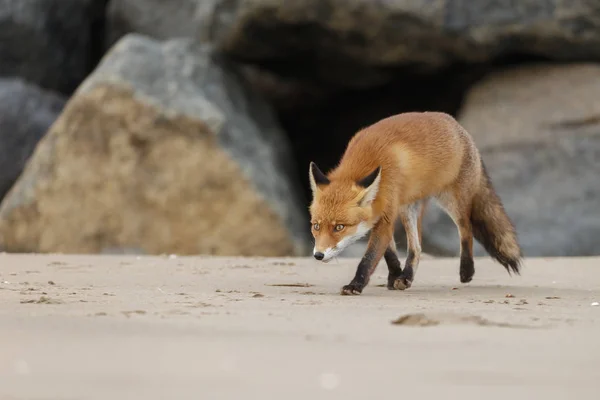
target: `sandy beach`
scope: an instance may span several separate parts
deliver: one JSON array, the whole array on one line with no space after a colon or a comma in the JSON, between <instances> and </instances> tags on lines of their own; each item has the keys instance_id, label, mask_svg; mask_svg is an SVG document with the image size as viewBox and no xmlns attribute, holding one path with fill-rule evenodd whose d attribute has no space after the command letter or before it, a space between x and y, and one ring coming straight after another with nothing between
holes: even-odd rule
<instances>
[{"instance_id":1,"label":"sandy beach","mask_svg":"<svg viewBox=\"0 0 600 400\"><path fill-rule=\"evenodd\" d=\"M358 259L342 259L323 265L311 259L31 255L0 255L0 400L150 399L364 399L373 398L518 399L596 399L600 390L600 305L600 258L526 259L522 275L510 277L502 267L485 258L476 260L476 276L469 285L459 284L457 259L423 259L413 287L406 291L390 291L383 287L388 272L382 262L362 296L339 296L339 289L351 279Z\"/></svg>"}]
</instances>

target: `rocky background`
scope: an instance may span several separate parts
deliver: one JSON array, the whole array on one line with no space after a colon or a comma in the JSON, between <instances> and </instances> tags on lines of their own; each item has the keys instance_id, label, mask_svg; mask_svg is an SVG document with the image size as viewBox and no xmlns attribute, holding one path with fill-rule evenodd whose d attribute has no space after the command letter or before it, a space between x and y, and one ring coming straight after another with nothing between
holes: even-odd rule
<instances>
[{"instance_id":1,"label":"rocky background","mask_svg":"<svg viewBox=\"0 0 600 400\"><path fill-rule=\"evenodd\" d=\"M454 114L475 138L498 191L516 225L526 256L579 256L600 254L600 2L593 0L0 0L0 249L9 252L31 252L255 255L264 256L305 255L310 253L307 167L312 159L325 169L335 166L349 138L358 129L388 115L406 111L439 110ZM458 251L457 230L446 215L431 207L424 223L424 251L436 255L455 255ZM397 242L405 242L400 228Z\"/></svg>"}]
</instances>

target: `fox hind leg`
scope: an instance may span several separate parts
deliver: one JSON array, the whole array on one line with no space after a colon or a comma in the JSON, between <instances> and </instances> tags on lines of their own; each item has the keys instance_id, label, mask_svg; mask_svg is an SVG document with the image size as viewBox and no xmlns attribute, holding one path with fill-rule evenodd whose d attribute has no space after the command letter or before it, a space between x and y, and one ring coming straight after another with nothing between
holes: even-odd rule
<instances>
[{"instance_id":1,"label":"fox hind leg","mask_svg":"<svg viewBox=\"0 0 600 400\"><path fill-rule=\"evenodd\" d=\"M439 204L450 217L457 226L460 240L460 265L459 274L461 283L467 283L472 280L475 272L473 254L473 235L471 222L470 218L471 204L467 204L458 196L451 192L447 192L437 198Z\"/></svg>"}]
</instances>

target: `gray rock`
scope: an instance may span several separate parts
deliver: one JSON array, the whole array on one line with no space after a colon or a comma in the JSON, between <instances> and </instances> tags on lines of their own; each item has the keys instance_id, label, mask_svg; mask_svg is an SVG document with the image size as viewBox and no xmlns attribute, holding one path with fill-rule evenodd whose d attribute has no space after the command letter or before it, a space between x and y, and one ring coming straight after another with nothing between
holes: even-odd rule
<instances>
[{"instance_id":1,"label":"gray rock","mask_svg":"<svg viewBox=\"0 0 600 400\"><path fill-rule=\"evenodd\" d=\"M59 115L66 101L62 96L51 92L45 91L18 78L6 79L0 78L0 200L4 197L21 173L39 140L44 136L51 125Z\"/></svg>"},{"instance_id":2,"label":"gray rock","mask_svg":"<svg viewBox=\"0 0 600 400\"><path fill-rule=\"evenodd\" d=\"M509 215L515 224L525 256L587 256L600 254L600 101L600 64L574 64L563 66L539 65L515 68L492 74L474 87L469 93L459 120L475 139L497 190ZM452 222L438 210L432 208L424 219L424 236L450 254L458 254L458 235ZM485 255L480 245L475 254Z\"/></svg>"},{"instance_id":3,"label":"gray rock","mask_svg":"<svg viewBox=\"0 0 600 400\"><path fill-rule=\"evenodd\" d=\"M107 17L107 41L106 45L110 47L123 36L129 33L137 33L157 39L164 40L178 38L198 38L207 37L208 22L212 16L215 8L222 0L113 0L109 3Z\"/></svg>"},{"instance_id":4,"label":"gray rock","mask_svg":"<svg viewBox=\"0 0 600 400\"><path fill-rule=\"evenodd\" d=\"M482 0L391 0L385 1L357 0L349 2L344 0L307 0L303 1L257 0L222 1L216 9L209 31L213 40L222 51L240 61L256 63L290 76L309 76L314 80L344 87L362 88L386 83L398 75L398 67L411 67L420 72L436 70L458 62L484 62L511 55L541 56L559 60L600 60L600 9L595 1L528 0L514 1Z\"/></svg>"},{"instance_id":5,"label":"gray rock","mask_svg":"<svg viewBox=\"0 0 600 400\"><path fill-rule=\"evenodd\" d=\"M201 43L210 42L212 26L211 22L214 16L220 14L219 8L227 3L220 0L113 0L109 3L107 15L107 39L105 45L108 49L122 37L129 33L138 33L155 39L164 40L178 38L192 38ZM284 109L292 110L300 105L326 101L327 91L320 85L308 80L280 77L267 70L249 65L239 68L245 80L267 100L279 110Z\"/></svg>"},{"instance_id":6,"label":"gray rock","mask_svg":"<svg viewBox=\"0 0 600 400\"><path fill-rule=\"evenodd\" d=\"M19 76L44 88L70 94L90 71L94 66L96 54L95 31L100 26L104 11L104 0L0 0L0 76Z\"/></svg>"},{"instance_id":7,"label":"gray rock","mask_svg":"<svg viewBox=\"0 0 600 400\"><path fill-rule=\"evenodd\" d=\"M288 144L268 106L251 92L231 67L212 55L209 46L196 46L189 40L175 40L162 43L132 33L119 41L105 57L97 69L78 89L53 127L39 145L13 190L0 206L0 244L8 251L100 253L103 249L134 248L147 254L288 255L308 254L308 223L295 186L291 181L293 157Z\"/></svg>"}]
</instances>

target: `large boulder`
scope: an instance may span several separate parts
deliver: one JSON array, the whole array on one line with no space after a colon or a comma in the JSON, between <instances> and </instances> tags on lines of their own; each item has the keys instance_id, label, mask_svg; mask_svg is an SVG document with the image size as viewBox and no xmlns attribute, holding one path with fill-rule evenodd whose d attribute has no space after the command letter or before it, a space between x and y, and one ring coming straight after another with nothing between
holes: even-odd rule
<instances>
[{"instance_id":1,"label":"large boulder","mask_svg":"<svg viewBox=\"0 0 600 400\"><path fill-rule=\"evenodd\" d=\"M98 55L97 37L95 33L102 25L106 0L0 0L0 76L19 76L44 88L70 94L92 69Z\"/></svg>"},{"instance_id":2,"label":"large boulder","mask_svg":"<svg viewBox=\"0 0 600 400\"><path fill-rule=\"evenodd\" d=\"M109 48L127 33L138 33L155 39L164 40L178 38L192 38L200 43L211 42L212 21L215 16L220 14L219 8L228 5L222 0L111 0L107 8L105 48ZM268 70L252 65L242 65L240 71L255 90L259 91L264 98L276 107L278 111L283 109L293 110L299 106L319 102L323 105L328 98L329 92L320 85L307 79L284 77L279 76Z\"/></svg>"},{"instance_id":3,"label":"large boulder","mask_svg":"<svg viewBox=\"0 0 600 400\"><path fill-rule=\"evenodd\" d=\"M248 91L243 80L223 61L213 57L209 47L195 45L186 39L160 42L132 33L119 41L69 101L62 114L38 146L24 172L0 207L0 244L6 251L92 253L131 249L150 254L158 253L279 256L308 254L306 214L291 178L293 157L287 142L270 110L262 100Z\"/></svg>"},{"instance_id":4,"label":"large boulder","mask_svg":"<svg viewBox=\"0 0 600 400\"><path fill-rule=\"evenodd\" d=\"M492 74L474 87L468 94L459 120L475 139L498 193L515 224L525 256L583 256L600 254L600 100L600 64L574 64L570 65L538 65L517 67ZM432 208L424 220L425 237L451 254L458 253L458 240L456 228L437 208ZM477 254L484 255L481 246L477 246Z\"/></svg>"},{"instance_id":5,"label":"large boulder","mask_svg":"<svg viewBox=\"0 0 600 400\"><path fill-rule=\"evenodd\" d=\"M4 79L0 77L0 200L2 199L17 179L25 166L26 162L33 152L37 144L46 133L61 112L66 100L60 95L46 91L19 78Z\"/></svg>"},{"instance_id":6,"label":"large boulder","mask_svg":"<svg viewBox=\"0 0 600 400\"><path fill-rule=\"evenodd\" d=\"M512 55L529 55L561 60L600 59L600 9L595 0L576 0L572 1L540 0L501 1L495 0L447 0L443 1L421 0L390 0L386 1L360 0L315 0L293 1L269 0L222 0L216 8L209 30L213 40L224 53L241 61L258 64L284 75L309 77L314 80L342 87L360 88L383 84L394 79L399 74L398 67L411 67L415 71L434 71L456 63L485 62Z\"/></svg>"},{"instance_id":7,"label":"large boulder","mask_svg":"<svg viewBox=\"0 0 600 400\"><path fill-rule=\"evenodd\" d=\"M178 38L206 38L208 33L209 21L215 8L222 0L111 0L108 6L107 17L107 40L106 45L110 47L123 36L129 33L139 33L157 39L164 40Z\"/></svg>"}]
</instances>

